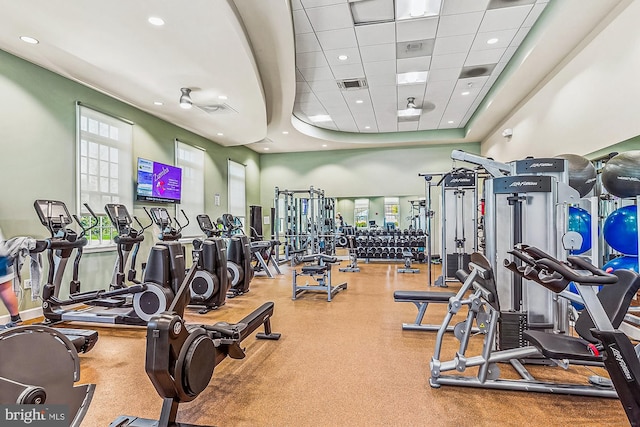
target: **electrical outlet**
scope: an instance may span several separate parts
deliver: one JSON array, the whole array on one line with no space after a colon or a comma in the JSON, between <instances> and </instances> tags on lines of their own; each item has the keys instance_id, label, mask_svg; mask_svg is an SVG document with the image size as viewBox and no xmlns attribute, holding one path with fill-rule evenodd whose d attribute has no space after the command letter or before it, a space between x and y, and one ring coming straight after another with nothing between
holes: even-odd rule
<instances>
[{"instance_id":1,"label":"electrical outlet","mask_svg":"<svg viewBox=\"0 0 640 427\"><path fill-rule=\"evenodd\" d=\"M32 285L32 283L30 279L26 279L24 282L24 289L31 289Z\"/></svg>"}]
</instances>

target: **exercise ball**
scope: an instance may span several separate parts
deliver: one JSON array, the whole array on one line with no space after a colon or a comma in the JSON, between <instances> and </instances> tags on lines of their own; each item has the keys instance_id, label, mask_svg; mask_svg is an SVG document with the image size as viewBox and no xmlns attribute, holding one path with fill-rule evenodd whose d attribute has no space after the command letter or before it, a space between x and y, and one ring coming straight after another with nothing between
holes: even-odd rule
<instances>
[{"instance_id":1,"label":"exercise ball","mask_svg":"<svg viewBox=\"0 0 640 427\"><path fill-rule=\"evenodd\" d=\"M583 197L589 193L594 186L596 181L596 170L592 163L584 157L573 154L561 154L555 157L565 159L568 161L569 175L569 186L578 191L581 197Z\"/></svg>"},{"instance_id":2,"label":"exercise ball","mask_svg":"<svg viewBox=\"0 0 640 427\"><path fill-rule=\"evenodd\" d=\"M603 232L605 240L612 248L621 253L627 255L638 255L638 239L637 216L637 207L632 205L623 207L616 210L609 215L604 223Z\"/></svg>"},{"instance_id":3,"label":"exercise ball","mask_svg":"<svg viewBox=\"0 0 640 427\"><path fill-rule=\"evenodd\" d=\"M613 259L606 263L601 269L605 271L610 272L622 269L628 269L639 273L638 257L634 256L622 256Z\"/></svg>"},{"instance_id":4,"label":"exercise ball","mask_svg":"<svg viewBox=\"0 0 640 427\"><path fill-rule=\"evenodd\" d=\"M569 206L568 231L573 231L579 233L582 238L582 243L580 248L569 252L573 255L581 254L591 249L591 215L584 209L577 207Z\"/></svg>"},{"instance_id":5,"label":"exercise ball","mask_svg":"<svg viewBox=\"0 0 640 427\"><path fill-rule=\"evenodd\" d=\"M609 193L615 196L622 198L640 196L640 150L634 150L618 154L608 161L602 171L602 184Z\"/></svg>"}]
</instances>

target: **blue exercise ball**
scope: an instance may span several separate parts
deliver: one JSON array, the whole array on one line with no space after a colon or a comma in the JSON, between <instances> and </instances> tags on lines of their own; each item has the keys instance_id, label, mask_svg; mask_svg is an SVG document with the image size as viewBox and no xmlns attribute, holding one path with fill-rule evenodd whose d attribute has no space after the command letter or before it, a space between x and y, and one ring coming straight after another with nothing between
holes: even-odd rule
<instances>
[{"instance_id":1,"label":"blue exercise ball","mask_svg":"<svg viewBox=\"0 0 640 427\"><path fill-rule=\"evenodd\" d=\"M638 260L638 256L622 256L613 259L606 263L602 268L602 270L609 272L622 269L627 269L639 272Z\"/></svg>"},{"instance_id":2,"label":"blue exercise ball","mask_svg":"<svg viewBox=\"0 0 640 427\"><path fill-rule=\"evenodd\" d=\"M612 248L621 253L627 255L638 255L638 237L637 214L637 207L632 205L623 207L616 210L608 216L604 223L603 232L605 240Z\"/></svg>"},{"instance_id":3,"label":"blue exercise ball","mask_svg":"<svg viewBox=\"0 0 640 427\"><path fill-rule=\"evenodd\" d=\"M582 238L582 243L579 249L569 251L573 255L581 254L591 249L591 217L588 211L582 208L570 206L569 208L568 231L578 232Z\"/></svg>"}]
</instances>

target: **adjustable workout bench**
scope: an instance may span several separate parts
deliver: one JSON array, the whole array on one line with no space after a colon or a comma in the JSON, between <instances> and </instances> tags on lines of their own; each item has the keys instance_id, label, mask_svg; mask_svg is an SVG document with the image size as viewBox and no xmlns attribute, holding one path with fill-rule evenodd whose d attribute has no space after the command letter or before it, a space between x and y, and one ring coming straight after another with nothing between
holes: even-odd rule
<instances>
[{"instance_id":1,"label":"adjustable workout bench","mask_svg":"<svg viewBox=\"0 0 640 427\"><path fill-rule=\"evenodd\" d=\"M401 268L397 269L398 274L399 273L420 273L420 270L416 268L412 268L412 264L413 254L410 249L411 248L403 248L402 252L402 256L404 260L404 268Z\"/></svg>"},{"instance_id":2,"label":"adjustable workout bench","mask_svg":"<svg viewBox=\"0 0 640 427\"><path fill-rule=\"evenodd\" d=\"M433 331L439 331L441 324L422 324L423 319L429 303L433 303L448 304L452 298L456 301L463 301L465 291L471 287L467 286L467 280L474 280L475 276L472 277L463 270L457 270L456 277L464 284L457 293L449 292L427 291L406 291L400 290L394 292L394 302L409 302L414 304L418 310L414 323L403 323L402 328L404 330ZM446 331L453 331L455 327L448 327ZM473 329L477 332L477 327Z\"/></svg>"},{"instance_id":3,"label":"adjustable workout bench","mask_svg":"<svg viewBox=\"0 0 640 427\"><path fill-rule=\"evenodd\" d=\"M296 270L293 271L292 298L294 300L302 293L309 291L327 292L327 301L331 301L333 296L340 291L347 288L347 283L345 282L339 285L333 286L331 282L331 269L333 264L338 262L337 257L320 254L306 256L301 258L301 261L307 263L317 261L318 263L314 265L307 265L302 267L300 271ZM307 283L301 286L297 284L297 276L310 276L318 283L315 285L310 285Z\"/></svg>"}]
</instances>

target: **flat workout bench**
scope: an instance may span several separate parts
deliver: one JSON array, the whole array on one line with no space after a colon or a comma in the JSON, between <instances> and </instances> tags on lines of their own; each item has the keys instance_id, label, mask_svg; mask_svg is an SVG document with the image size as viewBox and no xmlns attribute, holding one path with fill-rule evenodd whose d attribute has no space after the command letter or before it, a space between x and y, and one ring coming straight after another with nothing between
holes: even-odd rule
<instances>
[{"instance_id":1,"label":"flat workout bench","mask_svg":"<svg viewBox=\"0 0 640 427\"><path fill-rule=\"evenodd\" d=\"M296 270L293 271L292 296L293 301L301 294L307 291L327 292L327 301L331 301L333 296L339 291L347 289L347 283L345 282L339 285L333 286L331 280L331 272L332 264L339 262L337 257L320 254L314 254L302 258L301 262L310 262L317 261L319 264L311 265L306 265L301 268L299 272ZM304 285L298 285L297 280L297 276L309 276L318 283L314 285L307 283Z\"/></svg>"},{"instance_id":2,"label":"flat workout bench","mask_svg":"<svg viewBox=\"0 0 640 427\"><path fill-rule=\"evenodd\" d=\"M433 331L439 331L441 324L423 324L422 322L429 303L444 303L448 304L452 298L462 299L462 295L458 295L463 292L466 286L462 286L461 290L457 293L451 292L427 291L412 291L400 290L394 292L394 302L409 302L414 304L419 310L414 323L403 323L402 328L404 330ZM457 270L456 276L460 282L464 284L469 277L469 274L463 270ZM449 326L446 331L453 331L455 327ZM472 330L477 331L478 329L474 327Z\"/></svg>"}]
</instances>

